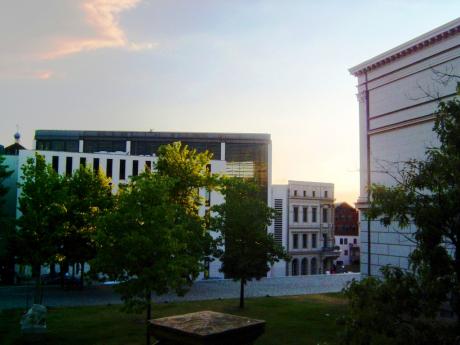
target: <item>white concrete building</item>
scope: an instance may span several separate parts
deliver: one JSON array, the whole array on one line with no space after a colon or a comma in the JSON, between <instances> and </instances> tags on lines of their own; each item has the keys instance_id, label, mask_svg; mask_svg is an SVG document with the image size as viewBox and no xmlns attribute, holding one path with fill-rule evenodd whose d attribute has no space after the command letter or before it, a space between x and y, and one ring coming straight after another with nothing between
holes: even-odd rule
<instances>
[{"instance_id":1,"label":"white concrete building","mask_svg":"<svg viewBox=\"0 0 460 345\"><path fill-rule=\"evenodd\" d=\"M271 196L272 206L279 212L271 228L276 241L283 246L292 257L290 262L281 261L275 264L271 272L271 276L300 275L319 274L330 270L332 263L340 254L335 247L333 235L334 223L334 184L326 183L295 181L288 181L288 185L273 185Z\"/></svg>"},{"instance_id":2,"label":"white concrete building","mask_svg":"<svg viewBox=\"0 0 460 345\"><path fill-rule=\"evenodd\" d=\"M47 163L51 165L57 173L70 175L82 165L90 166L94 169L102 169L111 180L113 191L117 190L119 184L127 182L131 176L136 176L145 169L152 167L156 159L156 151L160 145L180 141L199 152L207 150L214 154L210 164L211 172L230 176L247 177L255 178L266 196L267 203L271 184L271 140L269 134L209 133L135 132L39 130L35 133L34 150L20 150L18 155L7 156L7 165L15 172L8 181L9 186L15 186L22 176L20 169L26 162L29 157L33 157L37 152L44 156ZM202 189L201 194L205 199L205 203L200 210L200 214L204 215L211 207L224 201L223 195L215 191L208 193ZM217 260L213 260L198 279L213 278L223 278L223 274L219 270L222 264ZM20 189L11 188L9 200L13 200L8 207L14 212L18 197L21 193ZM16 217L20 217L19 210L16 209Z\"/></svg>"},{"instance_id":3,"label":"white concrete building","mask_svg":"<svg viewBox=\"0 0 460 345\"><path fill-rule=\"evenodd\" d=\"M362 210L367 207L368 197L367 186L375 182L390 186L395 184L395 180L386 171L397 173L398 169L394 162L402 162L412 158L424 159L426 147L439 144L432 130L434 115L439 100L449 100L455 95L456 81L445 76L445 74L460 75L460 17L446 24L351 68L349 72L358 78L359 121L360 125L360 195L356 206ZM413 243L407 239L413 229L402 230L395 227L385 228L377 222L368 222L361 213L360 219L361 247L361 273L375 275L383 265L389 264L408 268L408 256L413 249Z\"/></svg>"}]
</instances>

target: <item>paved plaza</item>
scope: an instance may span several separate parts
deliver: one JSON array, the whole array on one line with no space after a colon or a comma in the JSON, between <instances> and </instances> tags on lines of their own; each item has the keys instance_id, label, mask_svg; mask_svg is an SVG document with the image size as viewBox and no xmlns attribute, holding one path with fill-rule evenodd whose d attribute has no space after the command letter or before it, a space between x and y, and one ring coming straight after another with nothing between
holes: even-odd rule
<instances>
[{"instance_id":1,"label":"paved plaza","mask_svg":"<svg viewBox=\"0 0 460 345\"><path fill-rule=\"evenodd\" d=\"M251 297L282 296L337 292L341 291L345 284L353 279L360 279L360 273L349 273L345 274L321 275L272 278L266 278L248 283L245 289L245 297ZM113 286L94 285L87 287L82 291L76 290L66 291L54 286L46 287L44 293L44 304L51 307L62 306L101 305L122 303L119 296L113 290ZM239 282L223 279L221 280L196 281L188 293L183 297L179 297L173 294L153 297L154 301L160 303L178 301L192 301L197 300L239 298ZM33 286L14 286L12 287L0 287L0 309L19 308L27 308L32 304Z\"/></svg>"}]
</instances>

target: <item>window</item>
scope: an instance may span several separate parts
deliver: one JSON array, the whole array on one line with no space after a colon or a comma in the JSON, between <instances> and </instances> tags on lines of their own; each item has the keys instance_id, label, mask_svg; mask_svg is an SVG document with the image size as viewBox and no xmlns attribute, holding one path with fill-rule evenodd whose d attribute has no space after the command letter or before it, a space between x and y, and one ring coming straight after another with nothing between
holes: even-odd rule
<instances>
[{"instance_id":1,"label":"window","mask_svg":"<svg viewBox=\"0 0 460 345\"><path fill-rule=\"evenodd\" d=\"M205 206L210 206L211 202L211 191L208 189L206 189L205 192Z\"/></svg>"},{"instance_id":2,"label":"window","mask_svg":"<svg viewBox=\"0 0 460 345\"><path fill-rule=\"evenodd\" d=\"M344 250L344 255L347 256L348 256L348 250Z\"/></svg>"},{"instance_id":3,"label":"window","mask_svg":"<svg viewBox=\"0 0 460 345\"><path fill-rule=\"evenodd\" d=\"M298 213L299 209L298 206L294 206L293 211L294 212L293 216L293 220L294 222L298 222Z\"/></svg>"},{"instance_id":4,"label":"window","mask_svg":"<svg viewBox=\"0 0 460 345\"><path fill-rule=\"evenodd\" d=\"M293 276L297 276L298 274L298 261L299 260L295 259L292 262L291 267L292 265L291 270L291 272Z\"/></svg>"},{"instance_id":5,"label":"window","mask_svg":"<svg viewBox=\"0 0 460 345\"><path fill-rule=\"evenodd\" d=\"M317 260L316 258L312 258L311 261L311 274L317 274Z\"/></svg>"},{"instance_id":6,"label":"window","mask_svg":"<svg viewBox=\"0 0 460 345\"><path fill-rule=\"evenodd\" d=\"M303 248L307 248L308 244L307 234L302 234L302 246Z\"/></svg>"},{"instance_id":7,"label":"window","mask_svg":"<svg viewBox=\"0 0 460 345\"><path fill-rule=\"evenodd\" d=\"M317 234L312 234L312 248L317 248Z\"/></svg>"},{"instance_id":8,"label":"window","mask_svg":"<svg viewBox=\"0 0 460 345\"><path fill-rule=\"evenodd\" d=\"M106 173L107 177L109 177L111 178L113 174L113 159L107 159L106 166Z\"/></svg>"},{"instance_id":9,"label":"window","mask_svg":"<svg viewBox=\"0 0 460 345\"><path fill-rule=\"evenodd\" d=\"M343 245L344 243L343 242L343 238L340 238L340 244Z\"/></svg>"},{"instance_id":10,"label":"window","mask_svg":"<svg viewBox=\"0 0 460 345\"><path fill-rule=\"evenodd\" d=\"M283 215L283 199L275 199L274 202L274 206L276 213L274 221L274 236L275 240L278 244L282 245L282 241Z\"/></svg>"},{"instance_id":11,"label":"window","mask_svg":"<svg viewBox=\"0 0 460 345\"><path fill-rule=\"evenodd\" d=\"M307 275L308 273L307 274L308 266L308 262L307 258L303 258L301 262L301 275Z\"/></svg>"},{"instance_id":12,"label":"window","mask_svg":"<svg viewBox=\"0 0 460 345\"><path fill-rule=\"evenodd\" d=\"M348 238L344 238L344 244L347 245L348 243Z\"/></svg>"},{"instance_id":13,"label":"window","mask_svg":"<svg viewBox=\"0 0 460 345\"><path fill-rule=\"evenodd\" d=\"M139 168L139 161L137 160L133 160L132 173L133 176L138 176Z\"/></svg>"},{"instance_id":14,"label":"window","mask_svg":"<svg viewBox=\"0 0 460 345\"><path fill-rule=\"evenodd\" d=\"M303 197L306 197L306 191L304 189L303 193Z\"/></svg>"},{"instance_id":15,"label":"window","mask_svg":"<svg viewBox=\"0 0 460 345\"><path fill-rule=\"evenodd\" d=\"M297 196L297 190L294 190L294 196Z\"/></svg>"},{"instance_id":16,"label":"window","mask_svg":"<svg viewBox=\"0 0 460 345\"><path fill-rule=\"evenodd\" d=\"M86 157L80 157L80 166L81 166L85 167L86 165Z\"/></svg>"},{"instance_id":17,"label":"window","mask_svg":"<svg viewBox=\"0 0 460 345\"><path fill-rule=\"evenodd\" d=\"M72 174L72 157L66 157L66 176L71 176Z\"/></svg>"},{"instance_id":18,"label":"window","mask_svg":"<svg viewBox=\"0 0 460 345\"><path fill-rule=\"evenodd\" d=\"M298 247L298 234L293 234L293 249L297 249Z\"/></svg>"},{"instance_id":19,"label":"window","mask_svg":"<svg viewBox=\"0 0 460 345\"><path fill-rule=\"evenodd\" d=\"M328 239L327 234L323 234L323 248L327 248L328 246Z\"/></svg>"},{"instance_id":20,"label":"window","mask_svg":"<svg viewBox=\"0 0 460 345\"><path fill-rule=\"evenodd\" d=\"M124 160L120 160L119 173L119 178L120 180L124 180L125 179L126 171L126 161Z\"/></svg>"},{"instance_id":21,"label":"window","mask_svg":"<svg viewBox=\"0 0 460 345\"><path fill-rule=\"evenodd\" d=\"M151 165L152 167L151 162L152 161L146 161L145 164L145 170L147 171L151 171Z\"/></svg>"},{"instance_id":22,"label":"window","mask_svg":"<svg viewBox=\"0 0 460 345\"><path fill-rule=\"evenodd\" d=\"M316 196L316 192L314 191L312 191L312 197L315 197Z\"/></svg>"},{"instance_id":23,"label":"window","mask_svg":"<svg viewBox=\"0 0 460 345\"><path fill-rule=\"evenodd\" d=\"M328 196L328 191L324 191L324 197L327 198Z\"/></svg>"},{"instance_id":24,"label":"window","mask_svg":"<svg viewBox=\"0 0 460 345\"><path fill-rule=\"evenodd\" d=\"M353 243L356 244L357 244L357 239L355 239L357 238L353 239Z\"/></svg>"},{"instance_id":25,"label":"window","mask_svg":"<svg viewBox=\"0 0 460 345\"><path fill-rule=\"evenodd\" d=\"M55 172L58 172L59 168L59 157L57 156L52 156L52 167Z\"/></svg>"},{"instance_id":26,"label":"window","mask_svg":"<svg viewBox=\"0 0 460 345\"><path fill-rule=\"evenodd\" d=\"M323 223L327 223L328 221L328 209L324 208L323 209Z\"/></svg>"},{"instance_id":27,"label":"window","mask_svg":"<svg viewBox=\"0 0 460 345\"><path fill-rule=\"evenodd\" d=\"M99 158L93 158L93 170L94 172L98 172L99 170Z\"/></svg>"},{"instance_id":28,"label":"window","mask_svg":"<svg viewBox=\"0 0 460 345\"><path fill-rule=\"evenodd\" d=\"M307 215L308 209L307 207L303 207L303 221L305 224L308 220L308 216Z\"/></svg>"},{"instance_id":29,"label":"window","mask_svg":"<svg viewBox=\"0 0 460 345\"><path fill-rule=\"evenodd\" d=\"M312 207L312 222L315 223L317 222L317 209L316 207Z\"/></svg>"}]
</instances>

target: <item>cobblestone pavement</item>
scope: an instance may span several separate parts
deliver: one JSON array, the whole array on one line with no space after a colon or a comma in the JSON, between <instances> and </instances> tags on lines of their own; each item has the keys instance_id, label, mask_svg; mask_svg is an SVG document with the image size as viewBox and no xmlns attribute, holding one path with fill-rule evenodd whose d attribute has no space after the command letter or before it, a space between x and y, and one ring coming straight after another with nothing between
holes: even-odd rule
<instances>
[{"instance_id":1,"label":"cobblestone pavement","mask_svg":"<svg viewBox=\"0 0 460 345\"><path fill-rule=\"evenodd\" d=\"M360 273L350 273L346 274L322 275L270 278L266 278L248 283L245 290L245 297L280 296L311 294L333 292L338 292L352 279L360 279ZM46 287L44 293L44 304L48 306L68 306L93 305L118 304L122 302L111 286L98 285L86 287L83 291L74 290L66 291L56 287ZM153 297L155 302L189 301L196 300L238 298L239 294L239 282L224 280L212 280L195 282L189 292L183 297L179 297L173 294ZM26 308L31 305L33 293L33 286L16 286L14 287L0 287L0 309L19 308Z\"/></svg>"}]
</instances>

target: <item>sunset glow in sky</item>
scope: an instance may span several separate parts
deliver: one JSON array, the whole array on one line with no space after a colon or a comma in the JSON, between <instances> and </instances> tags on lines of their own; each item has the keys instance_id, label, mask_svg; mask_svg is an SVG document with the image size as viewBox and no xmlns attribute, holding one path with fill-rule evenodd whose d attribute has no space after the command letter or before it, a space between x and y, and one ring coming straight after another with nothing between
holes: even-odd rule
<instances>
[{"instance_id":1,"label":"sunset glow in sky","mask_svg":"<svg viewBox=\"0 0 460 345\"><path fill-rule=\"evenodd\" d=\"M34 129L68 129L217 132L245 132L270 133L272 137L273 183L284 183L289 179L335 183L337 201L356 202L359 186L358 105L355 95L355 78L349 75L348 68L456 18L460 12L459 0L430 1L394 0L369 1L245 0L14 0L4 2L0 13L0 143L7 146L13 142L13 135L19 125L23 145L31 148Z\"/></svg>"}]
</instances>

